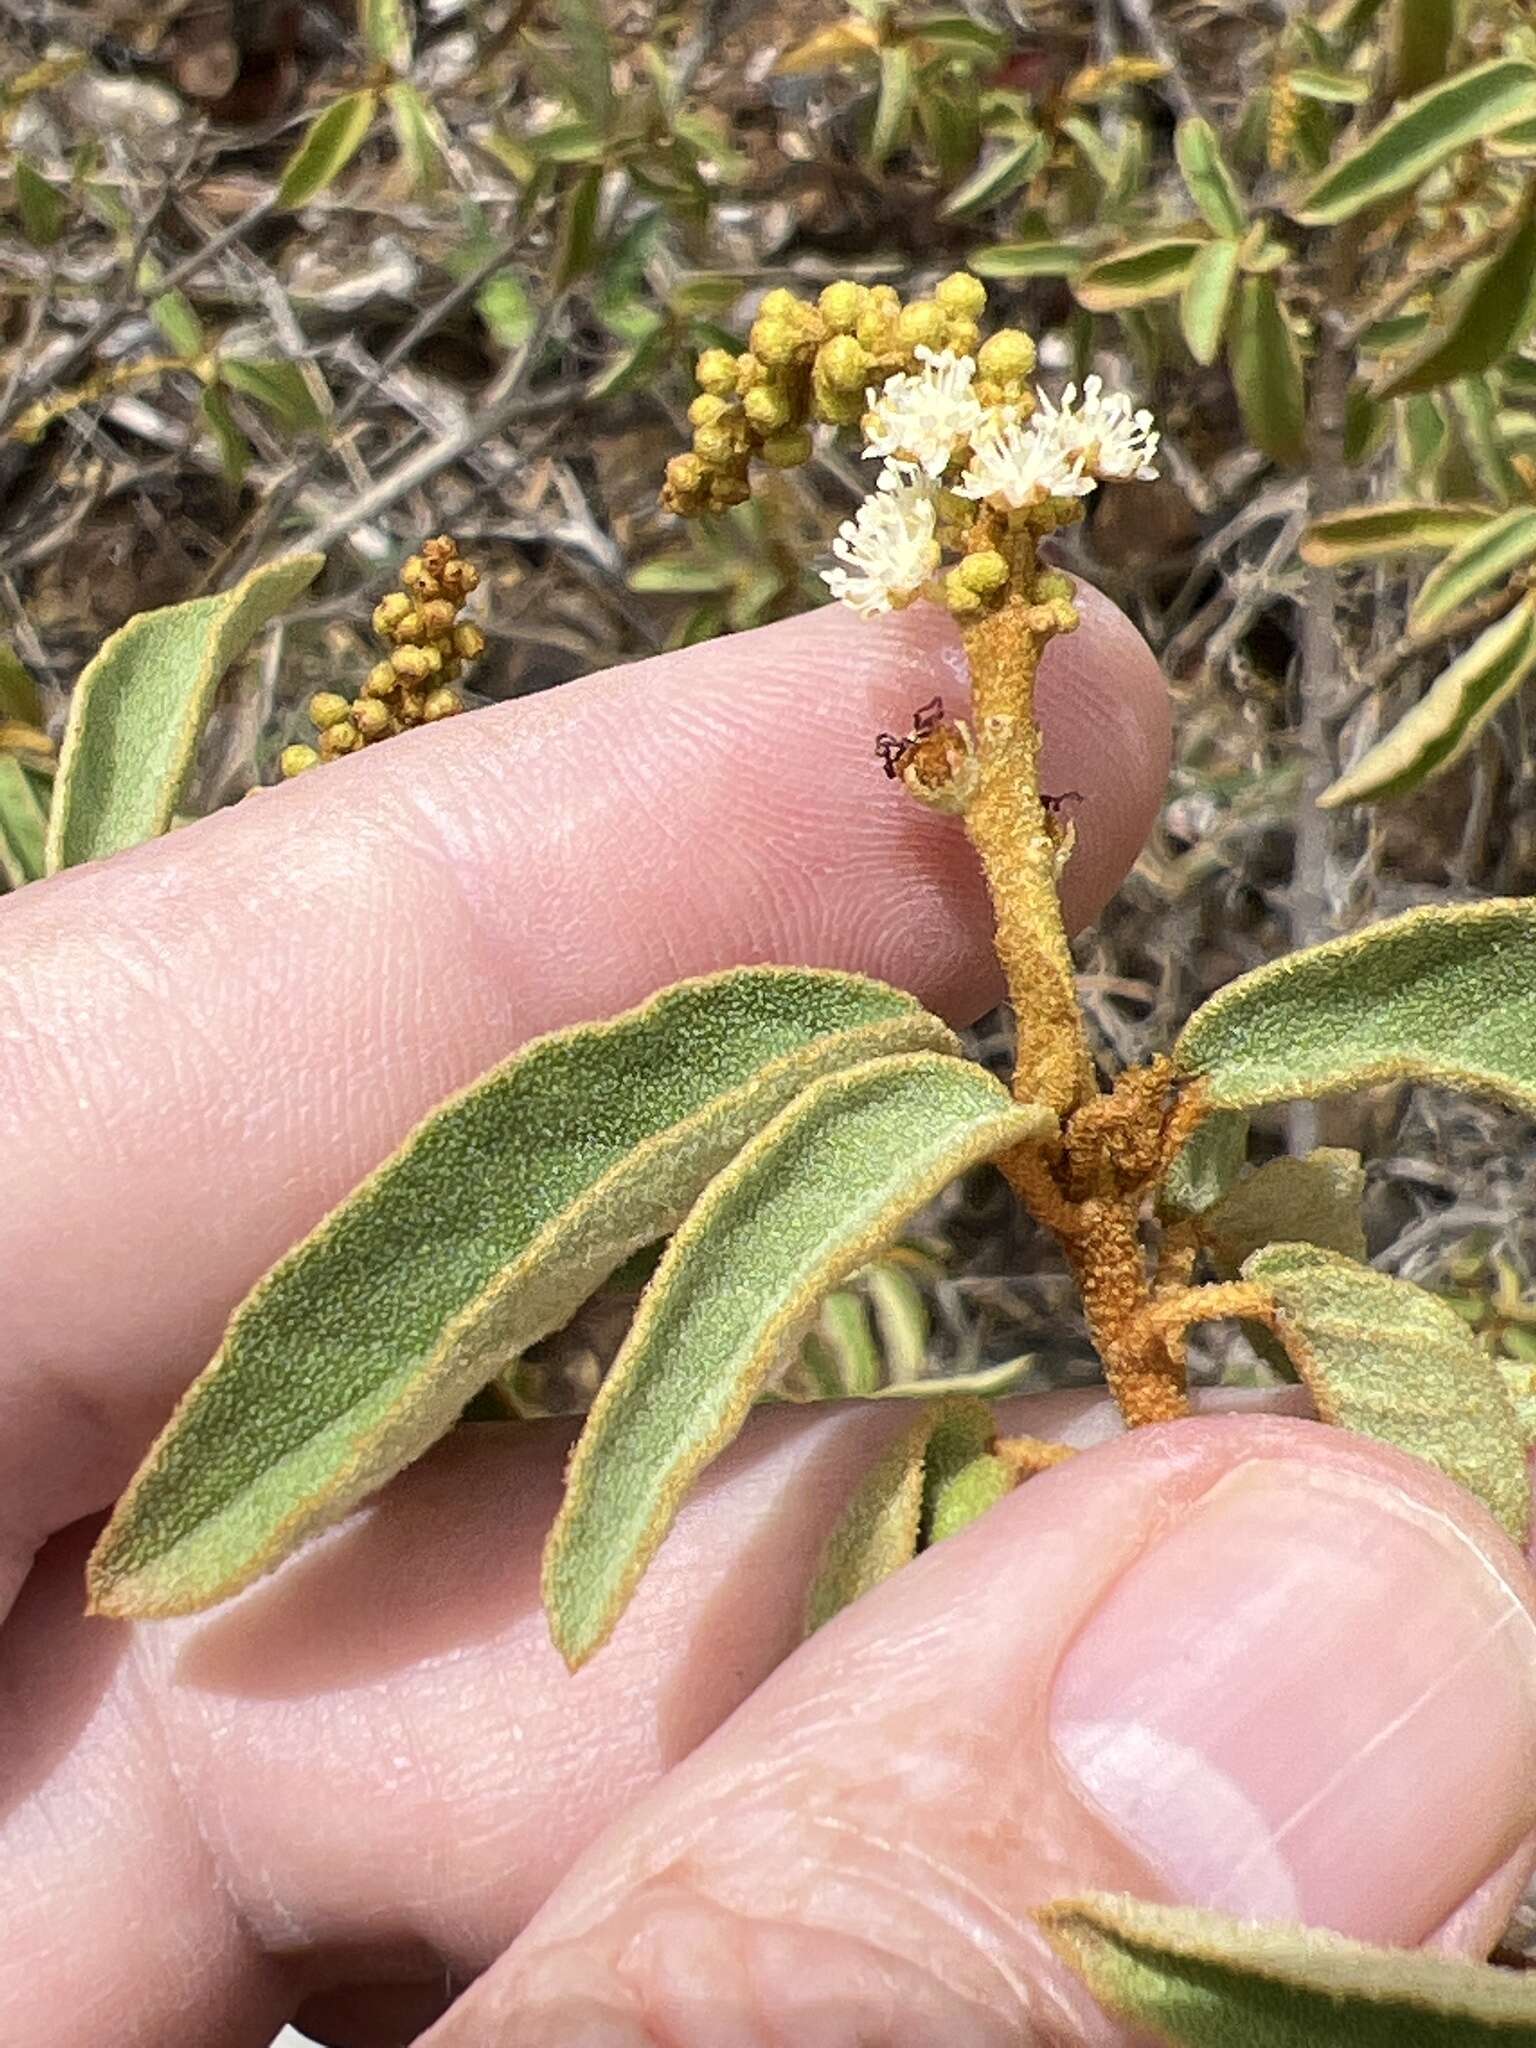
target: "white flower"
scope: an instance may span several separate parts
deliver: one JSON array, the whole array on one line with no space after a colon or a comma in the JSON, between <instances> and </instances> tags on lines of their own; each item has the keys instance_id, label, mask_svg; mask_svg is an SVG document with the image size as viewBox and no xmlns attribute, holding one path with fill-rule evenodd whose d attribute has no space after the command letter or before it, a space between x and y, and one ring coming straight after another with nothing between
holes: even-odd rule
<instances>
[{"instance_id":1,"label":"white flower","mask_svg":"<svg viewBox=\"0 0 1536 2048\"><path fill-rule=\"evenodd\" d=\"M939 354L921 345L914 351L923 368L914 373L899 373L866 393L869 411L864 420L865 455L888 461L893 458L922 470L935 479L941 477L959 447L970 441L985 419L985 410L971 392L977 366L970 356L958 356L948 349Z\"/></svg>"},{"instance_id":2,"label":"white flower","mask_svg":"<svg viewBox=\"0 0 1536 2048\"><path fill-rule=\"evenodd\" d=\"M1038 432L1052 439L1064 457L1080 459L1087 474L1099 480L1155 480L1159 473L1152 463L1161 439L1149 410L1133 410L1131 400L1123 392L1104 396L1102 378L1093 374L1084 381L1080 405L1076 385L1068 384L1058 407L1039 392L1040 410L1035 417Z\"/></svg>"},{"instance_id":3,"label":"white flower","mask_svg":"<svg viewBox=\"0 0 1536 2048\"><path fill-rule=\"evenodd\" d=\"M956 488L958 495L1012 509L1042 504L1046 499L1085 496L1095 488L1095 480L1084 473L1082 459L1065 454L1051 435L1040 432L1033 421L1022 423L1012 417L990 420L975 439L970 463Z\"/></svg>"},{"instance_id":4,"label":"white flower","mask_svg":"<svg viewBox=\"0 0 1536 2048\"><path fill-rule=\"evenodd\" d=\"M931 577L939 565L941 551L936 535L936 505L926 482L909 480L888 466L881 473L876 490L863 502L854 518L843 523L832 545L840 566L821 572L834 597L847 603L863 617L873 617L911 599Z\"/></svg>"}]
</instances>

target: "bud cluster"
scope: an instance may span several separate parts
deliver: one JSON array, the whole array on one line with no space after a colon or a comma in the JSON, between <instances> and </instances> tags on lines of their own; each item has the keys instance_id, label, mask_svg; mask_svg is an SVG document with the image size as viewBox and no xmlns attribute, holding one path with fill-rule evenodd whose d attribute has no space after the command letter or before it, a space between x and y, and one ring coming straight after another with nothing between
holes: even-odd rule
<instances>
[{"instance_id":1,"label":"bud cluster","mask_svg":"<svg viewBox=\"0 0 1536 2048\"><path fill-rule=\"evenodd\" d=\"M688 518L719 512L748 499L750 462L755 458L781 470L802 464L812 452L812 425L858 426L872 394L897 374L914 372L926 353L971 356L978 349L987 293L978 278L956 272L936 285L931 297L904 302L893 287L840 281L827 286L813 302L780 287L765 295L741 355L719 347L706 350L695 365L699 394L688 412L694 430L692 451L670 461L661 499L668 509ZM1029 362L1012 377L1021 398L1034 363L1033 346L1020 334Z\"/></svg>"},{"instance_id":2,"label":"bud cluster","mask_svg":"<svg viewBox=\"0 0 1536 2048\"><path fill-rule=\"evenodd\" d=\"M427 541L402 569L402 588L386 594L373 611L373 628L391 652L371 670L353 702L336 692L320 692L309 701L309 716L318 734L318 746L298 745L285 749L280 766L286 778L424 723L435 722L465 709L455 685L466 666L485 650L485 635L459 614L480 580L476 566L460 554L456 541L445 535Z\"/></svg>"}]
</instances>

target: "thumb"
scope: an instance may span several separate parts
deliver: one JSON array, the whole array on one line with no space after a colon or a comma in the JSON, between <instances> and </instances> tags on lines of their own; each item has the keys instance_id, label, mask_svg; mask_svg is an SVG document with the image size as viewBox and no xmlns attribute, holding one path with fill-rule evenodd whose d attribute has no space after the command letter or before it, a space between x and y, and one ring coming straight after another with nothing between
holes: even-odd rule
<instances>
[{"instance_id":1,"label":"thumb","mask_svg":"<svg viewBox=\"0 0 1536 2048\"><path fill-rule=\"evenodd\" d=\"M1525 1562L1474 1502L1428 1466L1318 1424L1279 1418L1211 1418L1138 1433L1038 1478L826 1627L582 1859L518 1941L426 2038L433 2048L494 2039L505 2048L756 2048L769 2042L923 2048L1104 2044L1125 2040L1045 1946L1030 1913L1050 1898L1095 1887L1332 1927L1365 1940L1485 1951L1497 1937L1532 1861L1536 1808L1536 1629Z\"/></svg>"}]
</instances>

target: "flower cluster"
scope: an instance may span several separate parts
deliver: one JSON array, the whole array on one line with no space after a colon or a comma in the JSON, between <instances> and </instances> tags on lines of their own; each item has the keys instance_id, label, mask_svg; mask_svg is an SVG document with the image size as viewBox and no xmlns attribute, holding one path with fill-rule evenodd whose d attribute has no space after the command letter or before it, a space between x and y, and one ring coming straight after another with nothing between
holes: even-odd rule
<instances>
[{"instance_id":1,"label":"flower cluster","mask_svg":"<svg viewBox=\"0 0 1536 2048\"><path fill-rule=\"evenodd\" d=\"M1037 353L1028 334L1007 327L980 339L987 294L979 279L957 272L937 285L932 298L904 306L888 286L829 285L814 306L782 290L767 295L742 356L712 348L699 361L693 452L670 463L663 503L689 517L743 501L754 456L782 468L805 460L811 449L810 424L859 426L865 457L881 464L871 491L831 544L835 563L822 574L833 595L870 617L930 594L963 619L998 605L1023 558L1009 540L1026 528L1037 537L1081 515L1083 501L1101 482L1153 479L1159 437L1150 414L1091 375L1053 400L1032 385ZM940 577L946 551L960 559Z\"/></svg>"},{"instance_id":2,"label":"flower cluster","mask_svg":"<svg viewBox=\"0 0 1536 2048\"><path fill-rule=\"evenodd\" d=\"M281 771L288 779L328 759L337 758L421 724L435 722L464 710L463 699L454 687L465 667L485 650L485 636L477 626L459 617L465 602L479 584L478 569L462 555L451 536L428 540L402 571L403 588L387 594L374 609L373 629L392 651L371 670L353 702L336 692L320 692L309 701L309 715L318 735L318 746L292 745L282 754Z\"/></svg>"}]
</instances>

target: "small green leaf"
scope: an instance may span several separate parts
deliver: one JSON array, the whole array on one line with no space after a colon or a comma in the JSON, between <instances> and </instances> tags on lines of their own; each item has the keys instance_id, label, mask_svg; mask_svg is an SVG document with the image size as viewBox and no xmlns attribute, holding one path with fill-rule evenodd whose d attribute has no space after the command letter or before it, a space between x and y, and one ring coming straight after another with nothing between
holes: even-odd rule
<instances>
[{"instance_id":1,"label":"small green leaf","mask_svg":"<svg viewBox=\"0 0 1536 2048\"><path fill-rule=\"evenodd\" d=\"M612 76L613 48L604 0L554 0L562 32L557 61L549 68L576 112L601 137L606 134L613 116L614 104Z\"/></svg>"},{"instance_id":2,"label":"small green leaf","mask_svg":"<svg viewBox=\"0 0 1536 2048\"><path fill-rule=\"evenodd\" d=\"M596 251L599 206L603 174L600 166L594 165L582 173L566 195L561 214L552 281L555 290L562 292L591 269Z\"/></svg>"},{"instance_id":3,"label":"small green leaf","mask_svg":"<svg viewBox=\"0 0 1536 2048\"><path fill-rule=\"evenodd\" d=\"M23 158L17 157L14 166L16 204L23 234L35 248L49 248L59 239L68 211L68 202L65 195Z\"/></svg>"},{"instance_id":4,"label":"small green leaf","mask_svg":"<svg viewBox=\"0 0 1536 2048\"><path fill-rule=\"evenodd\" d=\"M1199 1909L1159 1905L1117 1895L1091 1894L1055 1902L1035 1914L1048 1940L1106 2009L1178 2048L1423 2048L1536 2048L1536 1990L1528 1976L1417 1949L1377 1949L1320 1929L1240 1921Z\"/></svg>"},{"instance_id":5,"label":"small green leaf","mask_svg":"<svg viewBox=\"0 0 1536 2048\"><path fill-rule=\"evenodd\" d=\"M1176 1042L1175 1066L1186 1075L1202 1077L1211 1108L1245 1109L1296 1098L1314 1098L1384 1083L1411 1080L1486 1094L1536 1114L1536 899L1491 899L1481 903L1416 909L1348 936L1280 958L1231 982L1196 1011Z\"/></svg>"},{"instance_id":6,"label":"small green leaf","mask_svg":"<svg viewBox=\"0 0 1536 2048\"><path fill-rule=\"evenodd\" d=\"M903 145L910 130L914 81L914 63L910 49L900 44L886 44L879 51L879 81L874 118L866 159L871 169L880 170L895 151Z\"/></svg>"},{"instance_id":7,"label":"small green leaf","mask_svg":"<svg viewBox=\"0 0 1536 2048\"><path fill-rule=\"evenodd\" d=\"M263 407L291 434L324 433L327 419L316 398L309 374L302 364L280 359L262 360L222 358L219 365L220 380L233 390Z\"/></svg>"},{"instance_id":8,"label":"small green leaf","mask_svg":"<svg viewBox=\"0 0 1536 2048\"><path fill-rule=\"evenodd\" d=\"M1405 500L1352 508L1312 524L1301 542L1302 558L1314 566L1337 567L1364 561L1453 548L1485 529L1495 515L1482 503L1439 504Z\"/></svg>"},{"instance_id":9,"label":"small green leaf","mask_svg":"<svg viewBox=\"0 0 1536 2048\"><path fill-rule=\"evenodd\" d=\"M1198 1217L1220 1202L1237 1179L1247 1158L1250 1118L1241 1111L1219 1111L1205 1118L1175 1157L1159 1194L1160 1213L1173 1218Z\"/></svg>"},{"instance_id":10,"label":"small green leaf","mask_svg":"<svg viewBox=\"0 0 1536 2048\"><path fill-rule=\"evenodd\" d=\"M1396 0L1393 10L1392 86L1396 95L1402 99L1435 85L1446 73L1457 34L1457 0Z\"/></svg>"},{"instance_id":11,"label":"small green leaf","mask_svg":"<svg viewBox=\"0 0 1536 2048\"><path fill-rule=\"evenodd\" d=\"M1077 279L1074 288L1078 301L1091 312L1113 312L1177 295L1185 286L1190 270L1207 242L1191 237L1174 237L1144 243L1121 250L1088 266Z\"/></svg>"},{"instance_id":12,"label":"small green leaf","mask_svg":"<svg viewBox=\"0 0 1536 2048\"><path fill-rule=\"evenodd\" d=\"M1390 367L1373 390L1378 398L1425 391L1495 367L1522 339L1532 320L1532 278L1536 271L1536 203L1534 199L1521 210L1501 248L1449 290L1422 343L1404 360Z\"/></svg>"},{"instance_id":13,"label":"small green leaf","mask_svg":"<svg viewBox=\"0 0 1536 2048\"><path fill-rule=\"evenodd\" d=\"M543 1589L556 1643L573 1667L585 1661L607 1638L696 1477L734 1435L786 1349L807 1325L821 1296L887 1244L910 1214L967 1167L1054 1126L1046 1110L1016 1105L982 1069L935 1053L871 1062L815 1084L778 1116L707 1189L664 1256L570 1463L566 1496L546 1550Z\"/></svg>"},{"instance_id":14,"label":"small green leaf","mask_svg":"<svg viewBox=\"0 0 1536 2048\"><path fill-rule=\"evenodd\" d=\"M409 80L398 80L387 89L386 98L398 148L411 193L431 195L443 187L446 165L446 147L443 127L433 107Z\"/></svg>"},{"instance_id":15,"label":"small green leaf","mask_svg":"<svg viewBox=\"0 0 1536 2048\"><path fill-rule=\"evenodd\" d=\"M1027 181L1044 163L1049 153L1049 145L1044 135L1036 134L1021 142L1003 149L986 159L973 174L948 195L939 209L940 218L958 218L994 203Z\"/></svg>"},{"instance_id":16,"label":"small green leaf","mask_svg":"<svg viewBox=\"0 0 1536 2048\"><path fill-rule=\"evenodd\" d=\"M0 639L0 720L13 720L40 729L44 722L44 712L41 695L34 679L8 640Z\"/></svg>"},{"instance_id":17,"label":"small green leaf","mask_svg":"<svg viewBox=\"0 0 1536 2048\"><path fill-rule=\"evenodd\" d=\"M33 777L16 757L0 753L0 876L13 891L45 874L44 851L48 813Z\"/></svg>"},{"instance_id":18,"label":"small green leaf","mask_svg":"<svg viewBox=\"0 0 1536 2048\"><path fill-rule=\"evenodd\" d=\"M1288 85L1301 97L1322 104L1360 105L1369 98L1370 89L1368 80L1360 76L1330 68L1320 67L1299 67L1286 73Z\"/></svg>"},{"instance_id":19,"label":"small green leaf","mask_svg":"<svg viewBox=\"0 0 1536 2048\"><path fill-rule=\"evenodd\" d=\"M190 774L196 747L221 677L271 619L291 605L324 567L324 556L311 553L287 557L259 568L226 592L137 615L106 641L76 682L60 759L48 839L48 873L97 859L168 831Z\"/></svg>"},{"instance_id":20,"label":"small green leaf","mask_svg":"<svg viewBox=\"0 0 1536 2048\"><path fill-rule=\"evenodd\" d=\"M1240 244L1233 240L1219 240L1203 248L1189 270L1180 300L1180 324L1188 346L1196 361L1207 366L1219 355L1239 273Z\"/></svg>"},{"instance_id":21,"label":"small green leaf","mask_svg":"<svg viewBox=\"0 0 1536 2048\"><path fill-rule=\"evenodd\" d=\"M1236 302L1229 340L1229 363L1243 421L1254 444L1281 463L1299 464L1305 456L1305 389L1300 351L1272 281L1268 275L1245 275Z\"/></svg>"},{"instance_id":22,"label":"small green leaf","mask_svg":"<svg viewBox=\"0 0 1536 2048\"><path fill-rule=\"evenodd\" d=\"M190 1611L235 1592L418 1456L451 1424L466 1401L532 1342L558 1328L624 1258L672 1230L702 1188L747 1139L817 1077L856 1061L956 1041L906 995L854 976L760 967L683 983L622 1017L540 1038L442 1106L309 1237L282 1260L238 1309L217 1357L193 1385L124 1496L92 1559L91 1594L99 1611L146 1615Z\"/></svg>"},{"instance_id":23,"label":"small green leaf","mask_svg":"<svg viewBox=\"0 0 1536 2048\"><path fill-rule=\"evenodd\" d=\"M1233 1277L1251 1255L1278 1241L1312 1245L1363 1263L1367 1253L1361 1213L1366 1177L1359 1153L1342 1148L1319 1148L1304 1156L1275 1158L1242 1179L1200 1219L1200 1237L1213 1256L1223 1278Z\"/></svg>"},{"instance_id":24,"label":"small green leaf","mask_svg":"<svg viewBox=\"0 0 1536 2048\"><path fill-rule=\"evenodd\" d=\"M1461 378L1446 388L1462 443L1471 459L1478 478L1501 505L1528 496L1521 475L1512 462L1499 432L1497 403L1489 376L1477 373Z\"/></svg>"},{"instance_id":25,"label":"small green leaf","mask_svg":"<svg viewBox=\"0 0 1536 2048\"><path fill-rule=\"evenodd\" d=\"M170 347L185 361L194 362L206 351L206 338L202 322L185 296L178 289L158 295L151 301L149 309L151 318Z\"/></svg>"},{"instance_id":26,"label":"small green leaf","mask_svg":"<svg viewBox=\"0 0 1536 2048\"><path fill-rule=\"evenodd\" d=\"M1323 792L1318 801L1325 808L1336 808L1348 803L1385 801L1410 792L1463 754L1504 702L1536 672L1536 605L1526 598L1488 628L1436 680L1423 699L1357 762Z\"/></svg>"},{"instance_id":27,"label":"small green leaf","mask_svg":"<svg viewBox=\"0 0 1536 2048\"><path fill-rule=\"evenodd\" d=\"M1431 572L1417 594L1409 615L1410 632L1425 634L1536 556L1536 508L1516 507L1496 517L1456 546Z\"/></svg>"},{"instance_id":28,"label":"small green leaf","mask_svg":"<svg viewBox=\"0 0 1536 2048\"><path fill-rule=\"evenodd\" d=\"M928 1399L947 1394L971 1393L990 1399L999 1399L1021 1390L1035 1373L1038 1361L1032 1353L989 1367L979 1368L973 1371L903 1382L892 1382L875 1390L873 1399Z\"/></svg>"},{"instance_id":29,"label":"small green leaf","mask_svg":"<svg viewBox=\"0 0 1536 2048\"><path fill-rule=\"evenodd\" d=\"M1183 180L1197 208L1216 236L1240 240L1249 229L1245 204L1221 149L1219 138L1209 122L1196 115L1179 122L1175 137L1176 156Z\"/></svg>"},{"instance_id":30,"label":"small green leaf","mask_svg":"<svg viewBox=\"0 0 1536 2048\"><path fill-rule=\"evenodd\" d=\"M1536 63L1501 58L1459 73L1397 108L1357 147L1348 151L1325 171L1292 211L1296 219L1314 225L1335 224L1415 184L1456 152L1536 115Z\"/></svg>"},{"instance_id":31,"label":"small green leaf","mask_svg":"<svg viewBox=\"0 0 1536 2048\"><path fill-rule=\"evenodd\" d=\"M1439 1467L1483 1501L1518 1544L1524 1545L1529 1531L1531 1500L1523 1437L1498 1369L1458 1316L1436 1295L1312 1244L1272 1244L1245 1261L1242 1277L1267 1289L1279 1308L1277 1333L1323 1420L1394 1445Z\"/></svg>"},{"instance_id":32,"label":"small green leaf","mask_svg":"<svg viewBox=\"0 0 1536 2048\"><path fill-rule=\"evenodd\" d=\"M306 206L331 185L355 155L369 133L378 109L378 94L370 88L344 96L319 114L284 169L278 188L276 202L280 208L295 210Z\"/></svg>"},{"instance_id":33,"label":"small green leaf","mask_svg":"<svg viewBox=\"0 0 1536 2048\"><path fill-rule=\"evenodd\" d=\"M926 1452L938 1413L937 1404L885 1449L855 1491L821 1553L807 1600L804 1632L807 1637L915 1557L920 1540Z\"/></svg>"},{"instance_id":34,"label":"small green leaf","mask_svg":"<svg viewBox=\"0 0 1536 2048\"><path fill-rule=\"evenodd\" d=\"M412 61L411 10L407 0L359 0L360 23L369 55L378 63L398 73L406 72Z\"/></svg>"},{"instance_id":35,"label":"small green leaf","mask_svg":"<svg viewBox=\"0 0 1536 2048\"><path fill-rule=\"evenodd\" d=\"M936 1413L925 1459L922 1510L922 1545L927 1548L964 1528L1015 1488L1018 1476L993 1450L998 1435L996 1420L989 1403L972 1397L947 1400Z\"/></svg>"},{"instance_id":36,"label":"small green leaf","mask_svg":"<svg viewBox=\"0 0 1536 2048\"><path fill-rule=\"evenodd\" d=\"M967 267L981 277L995 279L1040 276L1073 277L1082 269L1085 259L1083 250L1074 244L1046 239L993 245L974 251L968 260Z\"/></svg>"},{"instance_id":37,"label":"small green leaf","mask_svg":"<svg viewBox=\"0 0 1536 2048\"><path fill-rule=\"evenodd\" d=\"M228 480L237 487L244 479L254 458L254 453L232 412L225 392L215 383L204 388L200 404L200 410L218 449L221 467Z\"/></svg>"}]
</instances>

